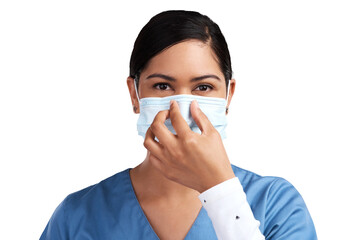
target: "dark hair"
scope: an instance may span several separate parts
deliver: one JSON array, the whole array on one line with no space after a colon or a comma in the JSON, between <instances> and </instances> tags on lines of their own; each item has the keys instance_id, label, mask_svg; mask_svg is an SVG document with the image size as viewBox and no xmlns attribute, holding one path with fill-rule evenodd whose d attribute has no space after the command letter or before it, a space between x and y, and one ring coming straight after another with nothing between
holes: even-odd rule
<instances>
[{"instance_id":1,"label":"dark hair","mask_svg":"<svg viewBox=\"0 0 360 240\"><path fill-rule=\"evenodd\" d=\"M228 81L232 78L232 72L230 55L226 41L218 25L208 17L197 12L180 10L163 11L153 17L141 30L135 42L130 61L130 76L136 80L136 84L138 85L139 78L142 70L143 70L150 59L165 49L175 44L186 40L195 39L202 41L204 43L208 43L217 57L217 61L223 74L224 74L226 86L228 85Z\"/></svg>"}]
</instances>

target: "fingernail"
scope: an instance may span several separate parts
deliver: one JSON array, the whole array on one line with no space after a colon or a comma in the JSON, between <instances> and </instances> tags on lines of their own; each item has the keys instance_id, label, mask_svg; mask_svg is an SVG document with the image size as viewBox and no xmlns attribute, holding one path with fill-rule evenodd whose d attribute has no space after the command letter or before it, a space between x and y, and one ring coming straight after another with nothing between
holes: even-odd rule
<instances>
[{"instance_id":1,"label":"fingernail","mask_svg":"<svg viewBox=\"0 0 360 240\"><path fill-rule=\"evenodd\" d=\"M174 103L174 100L171 100L170 103L170 107L172 107Z\"/></svg>"}]
</instances>

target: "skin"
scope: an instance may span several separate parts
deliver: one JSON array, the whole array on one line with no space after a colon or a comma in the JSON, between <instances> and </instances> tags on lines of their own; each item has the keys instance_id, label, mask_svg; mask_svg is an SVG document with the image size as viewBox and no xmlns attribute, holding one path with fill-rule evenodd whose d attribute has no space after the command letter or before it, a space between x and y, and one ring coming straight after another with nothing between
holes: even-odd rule
<instances>
[{"instance_id":1,"label":"skin","mask_svg":"<svg viewBox=\"0 0 360 240\"><path fill-rule=\"evenodd\" d=\"M146 134L144 145L147 150L147 155L144 161L130 171L131 180L138 199L157 235L167 239L171 236L175 239L184 237L201 207L198 195L208 189L222 182L235 177L220 136L205 115L198 107L197 102L193 101L190 108L192 116L203 134L193 133L181 115L177 102L172 100L169 110L159 112ZM226 90L225 79L217 62L216 57L209 45L197 40L188 40L169 47L151 59L141 74L139 82L139 98L150 97L162 97L180 94L190 94L213 97L226 98ZM129 77L127 83L132 103L136 109L134 113L139 113L139 103L136 95L133 78ZM235 80L231 79L227 106L229 107L235 88ZM172 134L163 123L169 117L178 135ZM164 221L172 232L167 232L162 228ZM176 217L169 218L169 211L171 216L179 216L182 222L175 221ZM174 229L178 229L179 235L175 237ZM158 209L167 209L164 213ZM155 135L160 140L155 142Z\"/></svg>"}]
</instances>

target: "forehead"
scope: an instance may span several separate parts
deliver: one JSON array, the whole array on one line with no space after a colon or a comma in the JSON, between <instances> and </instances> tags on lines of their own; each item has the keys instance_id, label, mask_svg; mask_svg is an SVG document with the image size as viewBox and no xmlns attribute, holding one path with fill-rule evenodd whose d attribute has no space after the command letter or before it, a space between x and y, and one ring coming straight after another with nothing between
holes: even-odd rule
<instances>
[{"instance_id":1,"label":"forehead","mask_svg":"<svg viewBox=\"0 0 360 240\"><path fill-rule=\"evenodd\" d=\"M143 70L142 75L149 75L155 73L167 74L179 78L192 78L200 75L209 74L214 74L223 80L224 78L216 58L216 56L209 45L198 40L188 40L176 44L164 50L152 58L148 63L145 69Z\"/></svg>"}]
</instances>

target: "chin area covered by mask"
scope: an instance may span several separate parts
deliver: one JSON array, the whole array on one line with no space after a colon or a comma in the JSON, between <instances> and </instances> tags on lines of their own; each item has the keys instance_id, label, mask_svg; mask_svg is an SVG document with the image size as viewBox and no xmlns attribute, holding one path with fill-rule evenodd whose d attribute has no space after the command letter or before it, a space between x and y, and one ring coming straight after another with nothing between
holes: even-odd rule
<instances>
[{"instance_id":1,"label":"chin area covered by mask","mask_svg":"<svg viewBox=\"0 0 360 240\"><path fill-rule=\"evenodd\" d=\"M201 134L201 131L191 116L190 107L192 100L197 100L199 107L207 117L214 127L220 134L222 139L226 139L226 134L225 129L227 125L226 111L227 99L223 98L211 97L183 94L164 97L148 97L139 99L137 89L135 90L139 101L140 109L140 114L137 123L138 134L145 138L145 134L159 111L168 110L170 107L170 101L173 100L177 101L182 116L189 126L192 131ZM169 118L164 123L173 134L177 134L173 127ZM229 92L229 84L228 87L227 97Z\"/></svg>"}]
</instances>

